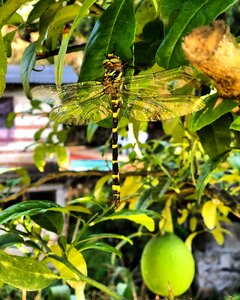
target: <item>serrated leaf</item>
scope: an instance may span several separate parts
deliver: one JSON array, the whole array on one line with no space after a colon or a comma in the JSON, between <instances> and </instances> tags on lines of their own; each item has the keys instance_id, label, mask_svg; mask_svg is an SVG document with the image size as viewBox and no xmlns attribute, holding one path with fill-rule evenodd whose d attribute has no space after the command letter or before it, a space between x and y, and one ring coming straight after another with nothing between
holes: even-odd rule
<instances>
[{"instance_id":1,"label":"serrated leaf","mask_svg":"<svg viewBox=\"0 0 240 300\"><path fill-rule=\"evenodd\" d=\"M43 200L45 201L37 200L31 200L27 201L15 204L2 211L0 214L0 224L2 224L10 221L19 217L28 215L31 216L37 214L44 213L50 209L60 207L59 205L51 201Z\"/></svg>"},{"instance_id":2,"label":"serrated leaf","mask_svg":"<svg viewBox=\"0 0 240 300\"><path fill-rule=\"evenodd\" d=\"M211 200L206 202L205 202L202 208L202 209L201 213L205 224L208 228L208 229L212 230L216 225L217 217L217 207Z\"/></svg>"},{"instance_id":3,"label":"serrated leaf","mask_svg":"<svg viewBox=\"0 0 240 300\"><path fill-rule=\"evenodd\" d=\"M177 0L171 1L165 0L160 2L160 14L164 22L166 29L165 33L166 35L156 54L156 59L158 64L166 68L172 68L187 63L181 48L182 38L195 28L200 26L207 25L216 19L216 17L225 11L230 6L234 4L237 0L228 0L220 2L217 0L209 0L201 1L203 0L187 1Z\"/></svg>"},{"instance_id":4,"label":"serrated leaf","mask_svg":"<svg viewBox=\"0 0 240 300\"><path fill-rule=\"evenodd\" d=\"M122 211L114 213L106 217L101 218L101 223L102 221L111 220L126 219L130 221L132 221L138 224L145 226L148 230L152 232L155 228L155 224L153 218L152 218L146 214L150 214L151 216L151 212L149 211L128 210L127 211L123 210Z\"/></svg>"},{"instance_id":5,"label":"serrated leaf","mask_svg":"<svg viewBox=\"0 0 240 300\"><path fill-rule=\"evenodd\" d=\"M33 42L26 48L23 54L20 65L20 75L23 86L24 91L26 96L30 99L32 98L30 90L29 80L30 76L31 73L36 61L36 42Z\"/></svg>"},{"instance_id":6,"label":"serrated leaf","mask_svg":"<svg viewBox=\"0 0 240 300\"><path fill-rule=\"evenodd\" d=\"M30 291L39 290L44 288L48 286L58 279L60 278L54 274L47 268L43 262L40 262L30 257L22 257L9 255L4 252L0 250L0 281L21 289L25 289Z\"/></svg>"}]
</instances>

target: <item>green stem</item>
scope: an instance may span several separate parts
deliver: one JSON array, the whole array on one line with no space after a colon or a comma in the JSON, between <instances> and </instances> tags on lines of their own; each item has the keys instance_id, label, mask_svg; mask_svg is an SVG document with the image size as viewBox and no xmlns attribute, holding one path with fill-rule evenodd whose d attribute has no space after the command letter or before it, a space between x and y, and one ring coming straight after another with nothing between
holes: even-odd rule
<instances>
[{"instance_id":1,"label":"green stem","mask_svg":"<svg viewBox=\"0 0 240 300\"><path fill-rule=\"evenodd\" d=\"M51 254L48 256L64 264L65 265L72 271L76 274L77 274L80 280L85 282L99 289L112 297L117 300L123 300L123 297L121 296L111 289L110 289L104 285L87 276L86 276L79 271L73 264L66 259L58 256L56 255Z\"/></svg>"}]
</instances>

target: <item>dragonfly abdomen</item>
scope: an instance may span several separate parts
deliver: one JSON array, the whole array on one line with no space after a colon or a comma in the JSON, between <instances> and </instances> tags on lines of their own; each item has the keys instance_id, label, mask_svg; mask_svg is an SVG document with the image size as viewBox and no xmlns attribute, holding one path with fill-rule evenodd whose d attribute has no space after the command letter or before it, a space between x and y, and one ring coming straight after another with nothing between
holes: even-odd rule
<instances>
[{"instance_id":1,"label":"dragonfly abdomen","mask_svg":"<svg viewBox=\"0 0 240 300\"><path fill-rule=\"evenodd\" d=\"M116 207L120 204L120 180L118 160L118 121L119 113L122 101L121 96L121 91L123 87L122 76L123 76L122 69L123 67L120 58L113 54L108 54L104 62L105 72L103 79L103 84L105 88L105 92L109 95L111 101L112 115L113 120L112 131L112 180L113 202Z\"/></svg>"}]
</instances>

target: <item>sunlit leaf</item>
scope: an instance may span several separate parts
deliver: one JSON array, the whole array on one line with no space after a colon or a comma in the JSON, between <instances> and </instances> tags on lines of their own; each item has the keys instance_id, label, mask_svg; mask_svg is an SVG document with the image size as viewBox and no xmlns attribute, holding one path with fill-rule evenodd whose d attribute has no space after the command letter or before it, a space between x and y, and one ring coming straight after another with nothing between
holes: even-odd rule
<instances>
[{"instance_id":1,"label":"sunlit leaf","mask_svg":"<svg viewBox=\"0 0 240 300\"><path fill-rule=\"evenodd\" d=\"M79 280L78 276L75 273L62 263L53 259L50 259L55 268L58 270L61 275L62 278L64 278L68 279L67 282L71 287L77 290L83 290L85 286L86 283ZM67 252L67 257L70 262L82 273L87 276L87 266L83 256L82 255L78 250L72 247L69 249L71 250ZM51 249L55 255L61 256L62 251L60 247L57 245L53 245L52 244ZM67 249L71 246L69 245L68 244ZM74 280L69 280L69 278L71 278Z\"/></svg>"},{"instance_id":2,"label":"sunlit leaf","mask_svg":"<svg viewBox=\"0 0 240 300\"><path fill-rule=\"evenodd\" d=\"M205 224L208 228L208 229L212 230L216 225L216 219L217 207L211 200L206 202L205 202L202 208L202 209L201 213Z\"/></svg>"},{"instance_id":3,"label":"sunlit leaf","mask_svg":"<svg viewBox=\"0 0 240 300\"><path fill-rule=\"evenodd\" d=\"M62 168L67 168L69 164L69 159L66 147L63 146L59 144L58 143L55 147L55 149L58 165Z\"/></svg>"},{"instance_id":4,"label":"sunlit leaf","mask_svg":"<svg viewBox=\"0 0 240 300\"><path fill-rule=\"evenodd\" d=\"M122 253L117 249L116 248L109 245L105 243L101 242L96 242L94 243L88 243L84 245L81 247L81 251L83 251L91 249L99 250L101 251L113 253L119 256L120 258L122 255Z\"/></svg>"},{"instance_id":5,"label":"sunlit leaf","mask_svg":"<svg viewBox=\"0 0 240 300\"><path fill-rule=\"evenodd\" d=\"M192 242L195 237L199 234L203 232L201 231L197 231L199 232L194 232L189 235L185 241L185 243L190 251L192 251Z\"/></svg>"},{"instance_id":6,"label":"sunlit leaf","mask_svg":"<svg viewBox=\"0 0 240 300\"><path fill-rule=\"evenodd\" d=\"M0 54L1 52L0 59L0 95L1 97L5 89L6 85L6 81L7 63L7 56L1 32L0 33Z\"/></svg>"},{"instance_id":7,"label":"sunlit leaf","mask_svg":"<svg viewBox=\"0 0 240 300\"><path fill-rule=\"evenodd\" d=\"M59 276L55 275L46 266L43 262L40 262L30 257L22 257L9 255L4 252L0 250L0 281L21 289L25 289L30 291L43 289L51 284L59 278Z\"/></svg>"},{"instance_id":8,"label":"sunlit leaf","mask_svg":"<svg viewBox=\"0 0 240 300\"><path fill-rule=\"evenodd\" d=\"M55 207L59 207L59 205L51 201L43 200L45 201L37 200L28 200L30 201L21 202L13 205L0 212L0 224L2 224L10 221L19 217L28 215L31 216L37 214L39 214L44 213L50 209Z\"/></svg>"},{"instance_id":9,"label":"sunlit leaf","mask_svg":"<svg viewBox=\"0 0 240 300\"><path fill-rule=\"evenodd\" d=\"M150 211L146 211L130 210L124 211L126 210L122 210L122 211L111 214L110 216L104 217L101 219L101 223L103 221L109 220L128 219L126 220L132 221L138 224L140 224L144 226L150 231L154 231L155 226L154 219L147 215L148 214L150 214Z\"/></svg>"},{"instance_id":10,"label":"sunlit leaf","mask_svg":"<svg viewBox=\"0 0 240 300\"><path fill-rule=\"evenodd\" d=\"M159 223L159 228L162 234L166 232L174 232L173 225L172 215L171 211L171 207L172 199L169 198L166 203L164 208L162 212L162 217Z\"/></svg>"}]
</instances>

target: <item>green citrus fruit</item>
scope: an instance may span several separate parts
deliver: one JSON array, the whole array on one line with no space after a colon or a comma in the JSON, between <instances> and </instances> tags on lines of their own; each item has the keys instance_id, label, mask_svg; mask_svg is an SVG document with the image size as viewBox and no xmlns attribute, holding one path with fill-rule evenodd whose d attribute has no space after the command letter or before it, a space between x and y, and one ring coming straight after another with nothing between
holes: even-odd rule
<instances>
[{"instance_id":1,"label":"green citrus fruit","mask_svg":"<svg viewBox=\"0 0 240 300\"><path fill-rule=\"evenodd\" d=\"M170 233L166 233L165 235L156 237L152 239L145 245L141 259L141 270L144 282L153 293L163 296L168 296L170 290L173 295L176 296L183 294L190 286L194 277L195 269L194 260L192 254L188 249L185 243L178 237L174 234Z\"/></svg>"}]
</instances>

